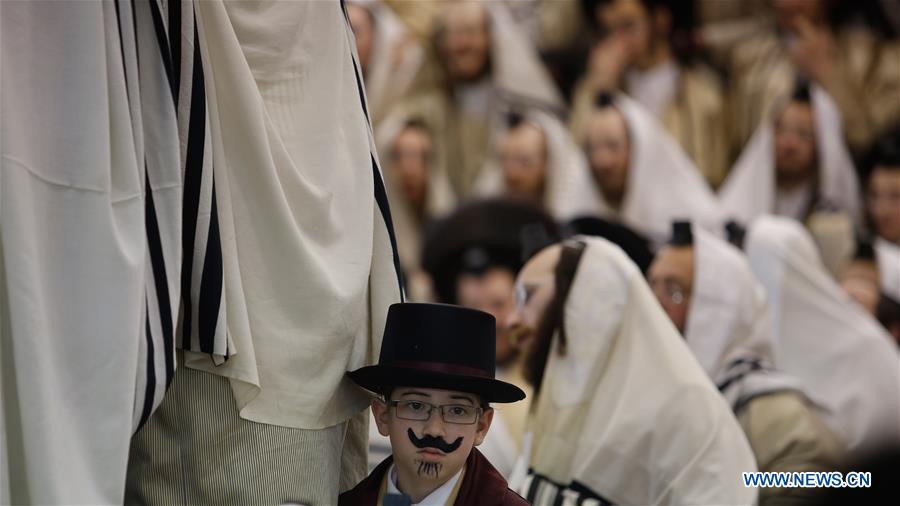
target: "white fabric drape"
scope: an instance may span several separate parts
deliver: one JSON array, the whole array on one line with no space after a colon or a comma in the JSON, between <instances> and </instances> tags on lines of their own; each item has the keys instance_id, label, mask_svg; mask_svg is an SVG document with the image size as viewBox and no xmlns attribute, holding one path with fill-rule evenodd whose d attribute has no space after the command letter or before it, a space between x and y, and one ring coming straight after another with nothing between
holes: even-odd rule
<instances>
[{"instance_id":1,"label":"white fabric drape","mask_svg":"<svg viewBox=\"0 0 900 506\"><path fill-rule=\"evenodd\" d=\"M812 85L810 89L812 108L814 113L815 137L818 160L818 191L819 197L838 209L849 213L857 224L861 221L859 185L851 157L844 141L840 112L832 99L818 86ZM738 159L718 193L720 200L729 218L747 224L761 214L775 213L776 191L774 132L774 120L768 120L759 126ZM805 216L791 216L795 219L803 220Z\"/></svg>"},{"instance_id":2,"label":"white fabric drape","mask_svg":"<svg viewBox=\"0 0 900 506\"><path fill-rule=\"evenodd\" d=\"M755 458L738 423L654 297L638 269L619 248L600 238L578 237L587 244L564 309L567 343L565 356L552 346L539 395L534 402L533 437L530 465L534 472L562 484L579 483L616 504L754 504L757 491L742 486L741 473L756 471Z\"/></svg>"},{"instance_id":3,"label":"white fabric drape","mask_svg":"<svg viewBox=\"0 0 900 506\"><path fill-rule=\"evenodd\" d=\"M174 103L161 50L167 35L152 23L156 2L4 2L0 3L2 126L0 148L0 332L2 423L3 502L46 504L106 504L122 502L131 432L159 405L174 371L173 319L179 298L182 179Z\"/></svg>"},{"instance_id":4,"label":"white fabric drape","mask_svg":"<svg viewBox=\"0 0 900 506\"><path fill-rule=\"evenodd\" d=\"M196 2L197 16L209 104L212 151L221 230L228 332L234 341L235 354L218 367L206 356L187 352L185 365L230 378L241 416L249 420L293 428L318 429L344 422L367 405L369 399L346 378L344 372L372 362L377 353L388 305L401 299L392 251L387 204L365 106L353 36L339 2L280 2L266 3Z\"/></svg>"},{"instance_id":5,"label":"white fabric drape","mask_svg":"<svg viewBox=\"0 0 900 506\"><path fill-rule=\"evenodd\" d=\"M734 409L744 401L757 395L786 390L802 391L799 382L774 369L774 344L770 314L764 290L755 278L743 254L729 243L693 226L694 279L685 331L685 340L704 369L720 389L727 381L728 387L721 391Z\"/></svg>"},{"instance_id":6,"label":"white fabric drape","mask_svg":"<svg viewBox=\"0 0 900 506\"><path fill-rule=\"evenodd\" d=\"M606 203L589 173L571 180L577 187L565 189L566 205L559 213L566 217L593 215L619 220L643 234L659 245L667 240L673 220L689 220L719 235L724 223L723 213L714 195L697 168L674 139L668 134L653 115L639 104L622 94L616 94L614 104L623 116L627 126L630 144L629 166L625 194L620 210L616 212Z\"/></svg>"},{"instance_id":7,"label":"white fabric drape","mask_svg":"<svg viewBox=\"0 0 900 506\"><path fill-rule=\"evenodd\" d=\"M849 298L826 272L811 238L800 224L787 218L764 216L753 222L746 237L746 251L753 272L766 290L772 313L776 366L800 380L804 389L816 403L828 409L825 419L850 450L874 439L885 437L897 440L900 436L900 355L889 336L875 320Z\"/></svg>"}]
</instances>

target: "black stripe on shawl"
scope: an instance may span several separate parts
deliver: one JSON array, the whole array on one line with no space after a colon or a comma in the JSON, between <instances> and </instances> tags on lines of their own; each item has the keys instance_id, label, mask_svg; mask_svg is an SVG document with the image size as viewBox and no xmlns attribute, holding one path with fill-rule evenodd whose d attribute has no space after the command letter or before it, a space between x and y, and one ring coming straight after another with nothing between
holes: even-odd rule
<instances>
[{"instance_id":1,"label":"black stripe on shawl","mask_svg":"<svg viewBox=\"0 0 900 506\"><path fill-rule=\"evenodd\" d=\"M391 216L389 204L381 175L381 171L370 149L374 186L374 196L383 220L387 228L391 245L393 261L401 296L401 302L404 302L404 285L395 233ZM353 56L351 50L351 61L353 66L360 103L368 125L370 120L366 104L363 81L360 75L356 60ZM340 0L340 4L347 26L351 26L348 14L344 0Z\"/></svg>"},{"instance_id":2,"label":"black stripe on shawl","mask_svg":"<svg viewBox=\"0 0 900 506\"><path fill-rule=\"evenodd\" d=\"M204 158L206 127L206 109L205 84L201 61L197 29L195 23L194 28L194 56L192 74L192 84L185 166L184 171L182 248L183 252L182 275L182 296L183 306L182 335L182 349L191 350L192 320L192 280L195 243Z\"/></svg>"},{"instance_id":3,"label":"black stripe on shawl","mask_svg":"<svg viewBox=\"0 0 900 506\"><path fill-rule=\"evenodd\" d=\"M398 282L401 289L401 302L404 302L403 285L403 277L397 245L389 204L381 174L374 157L370 152L372 164L375 199L378 205L381 216L387 228L391 245L392 251L393 262Z\"/></svg>"},{"instance_id":4,"label":"black stripe on shawl","mask_svg":"<svg viewBox=\"0 0 900 506\"><path fill-rule=\"evenodd\" d=\"M170 90L173 96L173 100L177 103L178 90L173 79L173 66L169 44L168 36L163 21L159 6L156 0L151 0L150 5L151 15L158 42L161 55L168 79Z\"/></svg>"},{"instance_id":5,"label":"black stripe on shawl","mask_svg":"<svg viewBox=\"0 0 900 506\"><path fill-rule=\"evenodd\" d=\"M741 358L734 361L727 367L726 371L732 371L740 366L745 365L745 367L735 372L733 372L725 379L717 384L717 387L720 392L724 392L732 384L742 378L747 374L753 371L763 370L764 367L759 359L753 359Z\"/></svg>"},{"instance_id":6,"label":"black stripe on shawl","mask_svg":"<svg viewBox=\"0 0 900 506\"><path fill-rule=\"evenodd\" d=\"M600 495L585 485L577 481L573 481L567 486L563 486L556 482L541 474L535 473L529 469L529 473L532 478L532 482L525 499L533 502L536 498L542 484L556 488L556 492L554 505L562 504L565 497L563 491L568 490L575 491L578 495L577 504L581 504L587 500L594 500L599 502L601 506L613 506L614 503Z\"/></svg>"},{"instance_id":7,"label":"black stripe on shawl","mask_svg":"<svg viewBox=\"0 0 900 506\"><path fill-rule=\"evenodd\" d=\"M139 423L137 429L140 430L148 420L152 411L154 401L156 384L154 354L154 350L152 332L149 320L149 308L145 304L145 309L147 313L147 318L145 322L146 330L147 358L147 382L145 392L143 405Z\"/></svg>"},{"instance_id":8,"label":"black stripe on shawl","mask_svg":"<svg viewBox=\"0 0 900 506\"><path fill-rule=\"evenodd\" d=\"M163 337L166 374L165 383L167 388L174 376L175 367L173 358L174 346L174 330L171 300L168 288L165 261L163 254L159 227L153 199L153 193L150 187L149 175L145 171L146 197L146 210L145 218L149 252L156 291L157 304L159 308L160 321Z\"/></svg>"},{"instance_id":9,"label":"black stripe on shawl","mask_svg":"<svg viewBox=\"0 0 900 506\"><path fill-rule=\"evenodd\" d=\"M205 258L201 280L200 293L198 304L198 328L200 340L201 351L208 353L215 353L215 339L222 293L223 281L223 269L222 256L219 232L215 186L213 181L212 193L211 216ZM227 359L228 354L227 348L223 355Z\"/></svg>"}]
</instances>

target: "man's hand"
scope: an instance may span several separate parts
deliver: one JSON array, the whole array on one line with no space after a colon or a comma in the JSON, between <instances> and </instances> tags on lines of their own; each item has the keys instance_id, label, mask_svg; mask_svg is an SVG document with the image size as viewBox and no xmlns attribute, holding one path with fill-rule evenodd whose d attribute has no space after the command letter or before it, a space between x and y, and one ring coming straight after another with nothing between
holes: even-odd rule
<instances>
[{"instance_id":1,"label":"man's hand","mask_svg":"<svg viewBox=\"0 0 900 506\"><path fill-rule=\"evenodd\" d=\"M594 92L614 89L618 87L626 65L626 55L623 42L614 35L594 44L589 59L589 81Z\"/></svg>"},{"instance_id":2,"label":"man's hand","mask_svg":"<svg viewBox=\"0 0 900 506\"><path fill-rule=\"evenodd\" d=\"M832 36L825 27L818 27L805 18L798 18L794 24L797 38L789 49L793 63L806 75L824 86L832 78L837 67L837 57Z\"/></svg>"}]
</instances>

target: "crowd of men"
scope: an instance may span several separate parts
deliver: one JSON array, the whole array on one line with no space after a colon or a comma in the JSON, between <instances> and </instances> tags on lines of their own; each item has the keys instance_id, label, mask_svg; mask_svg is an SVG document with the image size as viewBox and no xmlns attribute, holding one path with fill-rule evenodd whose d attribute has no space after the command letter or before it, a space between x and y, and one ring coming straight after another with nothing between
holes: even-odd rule
<instances>
[{"instance_id":1,"label":"crowd of men","mask_svg":"<svg viewBox=\"0 0 900 506\"><path fill-rule=\"evenodd\" d=\"M834 470L866 444L900 435L900 290L900 45L897 6L886 2L800 1L742 2L623 0L429 2L427 7L394 0L348 1L397 234L408 300L457 304L490 312L497 320L497 375L529 393L524 402L498 408L481 450L517 489L526 477L515 473L516 463L562 489L576 482L618 502L651 503L659 495L615 495L642 472L621 470L623 481L613 483L605 464L617 456L598 450L624 413L612 410L607 421L568 420L559 392L545 393L549 379L529 377L529 358L542 327L542 314L526 326L521 319L534 253L569 237L588 245L587 251L605 248L587 236L600 236L622 248L642 273L656 300L650 301L608 287L593 294L570 292L560 305L590 305L592 324L580 323L555 360L568 363L563 390L615 366L609 353L571 344L580 331L601 343L617 333L679 334L738 419L760 471ZM662 306L675 327L603 330L634 313L647 320L655 310L640 305ZM809 490L761 490L760 501L809 500ZM373 426L370 432L370 469L390 451ZM662 419L679 416L673 407L661 407L642 422L663 435ZM584 393L606 403L623 392L606 390L607 377ZM534 259L552 280L560 255ZM530 478L522 496L548 500ZM578 446L597 448L597 454L571 462ZM645 374L651 360L641 355L628 364ZM703 426L702 413L696 410L679 424ZM650 389L673 380L641 378ZM639 402L654 410L652 396L642 393ZM594 284L610 275L598 264ZM608 442L622 452L628 438Z\"/></svg>"}]
</instances>

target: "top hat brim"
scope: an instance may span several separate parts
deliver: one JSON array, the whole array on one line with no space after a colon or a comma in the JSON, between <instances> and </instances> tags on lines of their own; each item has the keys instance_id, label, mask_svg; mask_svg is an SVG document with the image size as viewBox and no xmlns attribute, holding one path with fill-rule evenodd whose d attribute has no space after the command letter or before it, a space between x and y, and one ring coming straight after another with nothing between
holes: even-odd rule
<instances>
[{"instance_id":1,"label":"top hat brim","mask_svg":"<svg viewBox=\"0 0 900 506\"><path fill-rule=\"evenodd\" d=\"M374 365L361 368L347 373L351 379L360 386L375 393L384 393L386 389L396 387L419 387L458 391L477 394L482 397L485 402L492 403L512 403L523 399L527 396L521 389L512 384L488 377L451 374L405 367L385 365Z\"/></svg>"}]
</instances>

